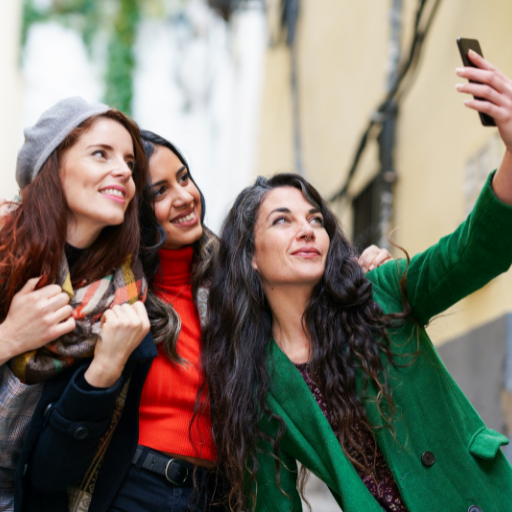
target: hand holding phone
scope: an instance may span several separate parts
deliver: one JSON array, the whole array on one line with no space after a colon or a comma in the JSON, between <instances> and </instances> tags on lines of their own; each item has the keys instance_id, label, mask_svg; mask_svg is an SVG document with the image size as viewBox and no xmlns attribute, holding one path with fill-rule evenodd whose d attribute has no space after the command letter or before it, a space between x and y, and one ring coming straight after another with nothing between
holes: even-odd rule
<instances>
[{"instance_id":1,"label":"hand holding phone","mask_svg":"<svg viewBox=\"0 0 512 512\"><path fill-rule=\"evenodd\" d=\"M478 40L474 39L458 38L457 43L462 59L464 66L468 67L472 67L476 68L475 64L469 59L468 54L469 50L473 50L481 56L484 57ZM480 118L483 126L496 126L494 119L490 115L480 112L479 113ZM485 101L485 99L483 98L473 96L476 100ZM469 81L472 83L481 83L470 79Z\"/></svg>"},{"instance_id":2,"label":"hand holding phone","mask_svg":"<svg viewBox=\"0 0 512 512\"><path fill-rule=\"evenodd\" d=\"M492 180L492 189L499 200L512 206L512 80L496 67L474 51L469 51L467 55L474 66L461 67L456 69L456 74L460 77L468 79L469 83L460 83L455 86L459 92L473 95L475 99L467 99L463 102L467 107L492 117L496 124L501 138L504 143L506 150L501 163Z\"/></svg>"}]
</instances>

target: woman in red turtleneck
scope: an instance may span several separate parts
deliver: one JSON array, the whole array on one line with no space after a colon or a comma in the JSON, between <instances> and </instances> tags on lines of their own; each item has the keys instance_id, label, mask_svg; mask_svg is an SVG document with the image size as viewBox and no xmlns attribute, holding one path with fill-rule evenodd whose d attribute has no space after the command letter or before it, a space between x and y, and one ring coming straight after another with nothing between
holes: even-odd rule
<instances>
[{"instance_id":1,"label":"woman in red turtleneck","mask_svg":"<svg viewBox=\"0 0 512 512\"><path fill-rule=\"evenodd\" d=\"M158 355L153 362L144 386L139 407L139 444L178 456L193 463L206 466L215 459L215 450L212 439L209 415L200 414L189 434L189 426L192 421L197 392L202 383L202 374L200 370L201 338L201 324L192 291L191 278L193 263L194 249L191 244L179 249L161 249L159 253L162 272L154 282L154 290L161 299L172 304L181 319L181 327L177 352L189 364L178 365L168 358L161 343L158 347Z\"/></svg>"},{"instance_id":2,"label":"woman in red turtleneck","mask_svg":"<svg viewBox=\"0 0 512 512\"><path fill-rule=\"evenodd\" d=\"M131 467L113 499L109 510L119 512L141 512L158 510L189 511L222 510L222 506L211 506L216 479L210 478L208 469L213 467L216 455L212 437L210 416L208 408L196 408L196 397L203 380L200 362L201 348L201 325L200 310L204 317L207 293L203 285L210 278L211 264L216 238L203 224L205 209L203 196L192 179L185 159L171 143L151 132L141 131L150 170L150 186L153 194L156 217L165 234L165 243L159 251L159 268L152 286L158 308L171 310L174 322L160 326L161 336L155 335L154 324L152 328L158 352L151 365L142 390L139 407L139 432L138 445ZM218 490L215 502L220 501Z\"/></svg>"},{"instance_id":3,"label":"woman in red turtleneck","mask_svg":"<svg viewBox=\"0 0 512 512\"><path fill-rule=\"evenodd\" d=\"M211 467L216 456L213 444L209 411L202 411L193 422L197 392L203 381L200 363L201 345L201 321L196 300L202 284L210 277L211 259L216 238L203 224L204 214L204 198L190 175L187 162L176 148L167 141L150 132L142 132L147 157L152 170L150 177L156 217L166 236L163 248L159 250L160 269L152 286L157 296L177 313L177 324L167 330L171 333L158 346L158 355L153 362L145 382L139 406L139 444L202 467Z\"/></svg>"},{"instance_id":4,"label":"woman in red turtleneck","mask_svg":"<svg viewBox=\"0 0 512 512\"><path fill-rule=\"evenodd\" d=\"M202 322L206 313L207 283L211 276L212 258L217 242L215 235L203 224L205 209L204 198L190 175L186 160L171 143L151 132L141 131L142 138L148 160L156 217L165 232L166 240L159 252L159 270L152 286L161 308L170 308L174 313L174 324L161 326L162 336L156 335L152 324L153 337L157 343L158 355L153 361L143 387L139 407L139 430L138 447L131 467L120 486L109 508L110 512L197 511L225 510L224 505L211 505L222 500L219 482L210 476L208 469L215 465L216 453L212 437L210 414L207 406L196 409L196 397L204 380L200 364ZM360 259L360 265L367 269L381 264L389 258L389 253L371 246ZM197 485L195 493L192 474L195 469ZM210 490L215 487L217 491L216 495Z\"/></svg>"}]
</instances>

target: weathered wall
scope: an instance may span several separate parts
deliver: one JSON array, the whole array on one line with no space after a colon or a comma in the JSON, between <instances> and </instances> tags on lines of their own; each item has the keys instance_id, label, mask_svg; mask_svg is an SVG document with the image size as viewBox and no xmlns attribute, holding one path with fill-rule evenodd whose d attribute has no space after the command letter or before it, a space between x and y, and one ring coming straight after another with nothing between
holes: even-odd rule
<instances>
[{"instance_id":1,"label":"weathered wall","mask_svg":"<svg viewBox=\"0 0 512 512\"><path fill-rule=\"evenodd\" d=\"M460 81L453 70L461 64L455 41L458 36L480 39L485 56L512 77L511 34L512 4L505 0L452 0L442 2L427 41L417 76L410 92L401 106L396 157L398 180L395 191L394 240L413 254L424 249L452 230L464 219L467 209L465 188L472 188L465 171L469 160L484 147L484 154L479 165L490 172L497 159L494 141L486 148L497 129L481 127L477 113L467 110L462 103L464 98L453 86ZM390 0L386 2L303 0L298 32L298 58L300 86L301 131L303 139L303 157L307 175L324 194L329 195L338 189L343 182L360 136L373 110L384 95L387 75ZM268 49L260 140L259 174L267 175L282 170L293 169L294 159L292 132L290 82L290 56L287 47L277 45ZM435 342L440 344L512 311L512 273L508 273L454 307L450 314L433 325L430 332ZM364 157L351 188L356 193L379 168L373 143ZM408 47L417 1L404 0L404 47ZM350 211L345 207L340 216L346 227L350 229Z\"/></svg>"},{"instance_id":2,"label":"weathered wall","mask_svg":"<svg viewBox=\"0 0 512 512\"><path fill-rule=\"evenodd\" d=\"M448 370L457 382L466 396L477 410L488 427L512 436L512 425L508 424L506 412L507 408L504 399L504 374L508 356L507 348L512 348L512 315L505 315L446 343L439 348L439 352Z\"/></svg>"}]
</instances>

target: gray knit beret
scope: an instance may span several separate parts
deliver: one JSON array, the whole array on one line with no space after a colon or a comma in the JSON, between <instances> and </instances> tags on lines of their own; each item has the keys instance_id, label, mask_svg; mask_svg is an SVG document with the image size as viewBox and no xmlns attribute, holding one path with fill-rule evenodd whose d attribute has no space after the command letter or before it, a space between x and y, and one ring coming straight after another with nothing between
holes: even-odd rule
<instances>
[{"instance_id":1,"label":"gray knit beret","mask_svg":"<svg viewBox=\"0 0 512 512\"><path fill-rule=\"evenodd\" d=\"M16 169L16 179L20 189L25 188L35 178L50 155L60 144L71 131L91 116L105 112L111 108L104 104L90 104L80 97L71 97L60 101L43 113L35 125L24 130L25 140L18 153Z\"/></svg>"}]
</instances>

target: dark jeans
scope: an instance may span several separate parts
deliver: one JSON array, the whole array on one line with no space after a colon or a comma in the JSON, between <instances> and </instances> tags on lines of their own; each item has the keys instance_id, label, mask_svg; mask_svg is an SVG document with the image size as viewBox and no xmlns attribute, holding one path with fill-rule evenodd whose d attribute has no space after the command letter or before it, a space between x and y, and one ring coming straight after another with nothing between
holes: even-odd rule
<instances>
[{"instance_id":1,"label":"dark jeans","mask_svg":"<svg viewBox=\"0 0 512 512\"><path fill-rule=\"evenodd\" d=\"M174 486L167 481L165 477L132 465L111 504L108 512L221 512L227 509L219 505L211 506L212 498L210 490L214 486L204 478L196 484L198 489ZM213 481L214 477L210 476L209 480ZM219 501L217 494L215 502Z\"/></svg>"}]
</instances>

